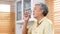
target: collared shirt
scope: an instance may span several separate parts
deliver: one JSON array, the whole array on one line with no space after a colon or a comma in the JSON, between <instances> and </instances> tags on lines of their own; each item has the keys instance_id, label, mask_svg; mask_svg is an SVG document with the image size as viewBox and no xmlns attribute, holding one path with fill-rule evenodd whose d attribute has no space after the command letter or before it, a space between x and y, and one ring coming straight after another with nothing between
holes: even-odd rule
<instances>
[{"instance_id":1,"label":"collared shirt","mask_svg":"<svg viewBox=\"0 0 60 34\"><path fill-rule=\"evenodd\" d=\"M53 26L51 21L45 17L43 18L39 21L39 26L37 26L37 23L35 23L29 28L28 29L28 34L54 34Z\"/></svg>"}]
</instances>

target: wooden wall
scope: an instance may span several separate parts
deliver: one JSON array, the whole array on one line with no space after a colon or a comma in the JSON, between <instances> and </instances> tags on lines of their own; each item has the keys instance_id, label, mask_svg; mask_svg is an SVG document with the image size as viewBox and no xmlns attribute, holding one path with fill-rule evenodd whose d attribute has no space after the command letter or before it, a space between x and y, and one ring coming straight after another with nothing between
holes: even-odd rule
<instances>
[{"instance_id":1,"label":"wooden wall","mask_svg":"<svg viewBox=\"0 0 60 34\"><path fill-rule=\"evenodd\" d=\"M54 17L55 29L55 34L60 34L60 0L54 0Z\"/></svg>"},{"instance_id":2,"label":"wooden wall","mask_svg":"<svg viewBox=\"0 0 60 34\"><path fill-rule=\"evenodd\" d=\"M15 30L14 29L14 19L13 16L14 18L14 13L2 12L0 12L0 34L13 34Z\"/></svg>"},{"instance_id":3,"label":"wooden wall","mask_svg":"<svg viewBox=\"0 0 60 34\"><path fill-rule=\"evenodd\" d=\"M53 17L54 11L53 13L54 9L53 11L54 5L53 4L53 0L45 0L46 2L47 7L48 5L48 9L49 11L47 17L53 21Z\"/></svg>"},{"instance_id":4,"label":"wooden wall","mask_svg":"<svg viewBox=\"0 0 60 34\"><path fill-rule=\"evenodd\" d=\"M0 4L10 4L11 6L10 10L11 9L10 11L12 12L0 12L0 34L15 34L15 0L0 0Z\"/></svg>"},{"instance_id":5,"label":"wooden wall","mask_svg":"<svg viewBox=\"0 0 60 34\"><path fill-rule=\"evenodd\" d=\"M54 27L54 34L60 34L60 0L45 0L47 5L48 5L49 9L49 13L48 18L51 19L52 19Z\"/></svg>"}]
</instances>

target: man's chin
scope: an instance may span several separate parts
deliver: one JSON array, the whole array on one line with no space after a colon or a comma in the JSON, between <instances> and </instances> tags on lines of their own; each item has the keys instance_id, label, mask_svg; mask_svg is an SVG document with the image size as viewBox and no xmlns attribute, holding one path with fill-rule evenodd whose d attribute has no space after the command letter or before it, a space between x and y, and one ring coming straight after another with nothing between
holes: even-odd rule
<instances>
[{"instance_id":1,"label":"man's chin","mask_svg":"<svg viewBox=\"0 0 60 34\"><path fill-rule=\"evenodd\" d=\"M36 18L36 16L33 17Z\"/></svg>"}]
</instances>

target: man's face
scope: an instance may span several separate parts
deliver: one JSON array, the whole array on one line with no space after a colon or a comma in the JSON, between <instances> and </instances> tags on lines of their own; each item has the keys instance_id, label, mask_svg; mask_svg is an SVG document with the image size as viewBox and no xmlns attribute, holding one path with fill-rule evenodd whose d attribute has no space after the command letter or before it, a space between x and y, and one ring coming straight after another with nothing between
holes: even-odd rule
<instances>
[{"instance_id":1,"label":"man's face","mask_svg":"<svg viewBox=\"0 0 60 34\"><path fill-rule=\"evenodd\" d=\"M40 8L39 4L35 4L34 11L33 9L33 14L34 18L36 18L40 16L41 16L42 12L42 10Z\"/></svg>"}]
</instances>

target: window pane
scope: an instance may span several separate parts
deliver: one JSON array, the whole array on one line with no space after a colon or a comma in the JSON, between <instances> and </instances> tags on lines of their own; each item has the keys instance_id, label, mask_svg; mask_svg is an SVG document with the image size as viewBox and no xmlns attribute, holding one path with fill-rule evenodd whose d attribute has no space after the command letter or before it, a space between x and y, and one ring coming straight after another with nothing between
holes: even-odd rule
<instances>
[{"instance_id":1,"label":"window pane","mask_svg":"<svg viewBox=\"0 0 60 34\"><path fill-rule=\"evenodd\" d=\"M31 0L24 0L24 4L23 7L24 5L23 12L25 12L25 10L29 10L30 14L31 12Z\"/></svg>"},{"instance_id":2,"label":"window pane","mask_svg":"<svg viewBox=\"0 0 60 34\"><path fill-rule=\"evenodd\" d=\"M17 3L17 20L21 20L22 18L22 9L21 11L22 7L21 9L22 5L21 1L20 1L18 2Z\"/></svg>"},{"instance_id":3,"label":"window pane","mask_svg":"<svg viewBox=\"0 0 60 34\"><path fill-rule=\"evenodd\" d=\"M0 4L0 12L10 12L10 5L6 4Z\"/></svg>"}]
</instances>

